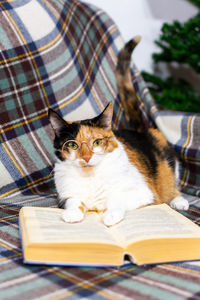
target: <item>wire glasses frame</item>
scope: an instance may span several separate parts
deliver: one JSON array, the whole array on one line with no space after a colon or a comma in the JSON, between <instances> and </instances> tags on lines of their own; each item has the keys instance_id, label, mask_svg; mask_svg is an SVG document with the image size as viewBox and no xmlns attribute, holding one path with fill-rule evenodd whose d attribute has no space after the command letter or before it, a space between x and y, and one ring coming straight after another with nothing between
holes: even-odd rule
<instances>
[{"instance_id":1,"label":"wire glasses frame","mask_svg":"<svg viewBox=\"0 0 200 300\"><path fill-rule=\"evenodd\" d=\"M100 154L104 153L104 151L107 145L108 139L110 139L110 137L105 137L103 138L99 138L94 140L92 139L88 141L90 142L82 141L80 144L78 141L72 140L67 140L62 146L61 152L65 151L66 149L72 152L72 151L76 151L80 149L81 149L82 144L86 144L88 148L89 148L91 152L98 154Z\"/></svg>"}]
</instances>

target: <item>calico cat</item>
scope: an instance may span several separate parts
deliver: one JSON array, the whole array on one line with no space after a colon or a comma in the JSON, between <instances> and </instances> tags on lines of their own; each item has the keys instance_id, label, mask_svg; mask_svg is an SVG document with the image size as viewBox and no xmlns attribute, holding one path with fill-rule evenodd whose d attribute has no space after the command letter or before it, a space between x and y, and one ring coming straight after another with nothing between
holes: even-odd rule
<instances>
[{"instance_id":1,"label":"calico cat","mask_svg":"<svg viewBox=\"0 0 200 300\"><path fill-rule=\"evenodd\" d=\"M113 106L110 102L100 115L91 119L74 122L67 122L51 109L49 111L49 120L55 132L54 148L57 159L54 170L54 178L59 200L59 206L65 208L62 215L64 221L72 223L83 220L85 212L89 210L103 211L102 220L107 227L122 221L127 210L135 209L145 205L165 203L176 209L187 210L189 206L188 202L179 193L176 186L176 162L171 149L162 133L157 129L144 130L142 125L141 116L136 104L135 92L132 85L129 67L132 50L138 42L137 38L127 43L119 55L116 71L116 75L119 92L125 107L125 116L133 125L137 126L137 130L130 130L112 131L112 124Z\"/></svg>"}]
</instances>

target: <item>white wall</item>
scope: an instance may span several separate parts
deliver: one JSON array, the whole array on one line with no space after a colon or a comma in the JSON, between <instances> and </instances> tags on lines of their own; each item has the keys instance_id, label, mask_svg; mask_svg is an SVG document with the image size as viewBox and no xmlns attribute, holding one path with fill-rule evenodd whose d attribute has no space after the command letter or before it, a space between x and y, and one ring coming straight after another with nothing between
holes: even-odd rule
<instances>
[{"instance_id":1,"label":"white wall","mask_svg":"<svg viewBox=\"0 0 200 300\"><path fill-rule=\"evenodd\" d=\"M176 19L182 22L186 20L197 13L198 9L187 0L87 0L87 1L101 8L109 14L118 26L125 41L127 41L137 34L142 35L142 40L135 50L133 56L133 58L139 70L153 71L152 64L151 53L158 51L157 47L154 44L154 40L159 38L160 29L164 21L170 22Z\"/></svg>"}]
</instances>

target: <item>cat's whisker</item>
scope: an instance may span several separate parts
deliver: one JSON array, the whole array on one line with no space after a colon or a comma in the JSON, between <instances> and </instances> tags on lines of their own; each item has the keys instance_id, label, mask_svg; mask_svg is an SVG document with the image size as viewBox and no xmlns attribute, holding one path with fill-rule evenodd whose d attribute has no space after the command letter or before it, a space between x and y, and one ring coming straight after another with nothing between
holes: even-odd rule
<instances>
[{"instance_id":1,"label":"cat's whisker","mask_svg":"<svg viewBox=\"0 0 200 300\"><path fill-rule=\"evenodd\" d=\"M53 174L54 173L54 169L52 169L52 170L49 174L49 176Z\"/></svg>"}]
</instances>

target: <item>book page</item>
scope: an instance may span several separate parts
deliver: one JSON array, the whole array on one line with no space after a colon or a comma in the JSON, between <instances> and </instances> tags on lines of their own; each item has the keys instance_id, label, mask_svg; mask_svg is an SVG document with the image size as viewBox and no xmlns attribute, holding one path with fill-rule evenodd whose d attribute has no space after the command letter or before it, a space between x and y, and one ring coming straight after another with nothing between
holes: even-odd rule
<instances>
[{"instance_id":1,"label":"book page","mask_svg":"<svg viewBox=\"0 0 200 300\"><path fill-rule=\"evenodd\" d=\"M117 240L112 235L109 230L101 221L100 216L96 213L87 213L83 221L78 223L74 223L72 224L64 222L61 217L62 209L42 208L24 207L23 210L24 210L25 220L27 230L30 242L52 243L61 242L88 242L107 243L118 245Z\"/></svg>"},{"instance_id":2,"label":"book page","mask_svg":"<svg viewBox=\"0 0 200 300\"><path fill-rule=\"evenodd\" d=\"M152 238L180 237L195 236L200 237L200 228L191 221L165 204L150 206L134 210L126 213L125 219L118 224L114 225L111 229L114 235L120 237L121 243L125 247L129 244L134 241L147 239Z\"/></svg>"}]
</instances>

